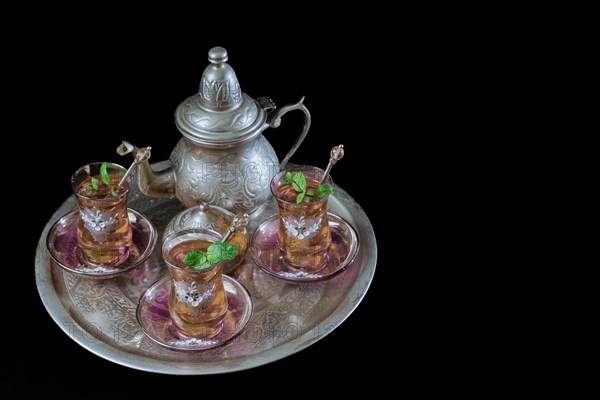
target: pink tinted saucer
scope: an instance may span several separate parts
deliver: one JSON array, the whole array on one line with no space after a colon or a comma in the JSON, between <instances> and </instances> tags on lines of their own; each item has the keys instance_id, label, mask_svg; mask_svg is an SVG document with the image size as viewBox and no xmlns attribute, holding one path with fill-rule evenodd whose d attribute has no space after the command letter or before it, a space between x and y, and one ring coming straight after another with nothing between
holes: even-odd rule
<instances>
[{"instance_id":1,"label":"pink tinted saucer","mask_svg":"<svg viewBox=\"0 0 600 400\"><path fill-rule=\"evenodd\" d=\"M253 305L249 294L243 285L229 276L223 275L223 285L227 296L228 308L223 324L223 328L219 334L210 339L182 338L175 336L170 328L173 323L169 313L170 276L161 279L148 288L141 298L137 310L137 320L143 331L149 338L162 346L177 350L193 351L210 349L221 345L232 339L242 331L249 321L252 315Z\"/></svg>"},{"instance_id":2,"label":"pink tinted saucer","mask_svg":"<svg viewBox=\"0 0 600 400\"><path fill-rule=\"evenodd\" d=\"M150 221L142 214L128 207L128 215L132 229L132 246L127 260L117 267L93 267L82 263L77 254L79 250L77 243L77 227L79 216L79 211L70 212L57 221L50 229L47 238L47 247L52 258L59 266L70 272L94 279L106 279L115 277L140 265L152 254L157 241L157 231Z\"/></svg>"},{"instance_id":3,"label":"pink tinted saucer","mask_svg":"<svg viewBox=\"0 0 600 400\"><path fill-rule=\"evenodd\" d=\"M328 219L332 241L325 263L325 267L315 272L309 272L301 271L289 265L285 260L279 249L277 236L279 227L279 216L275 215L264 221L256 230L252 238L249 251L255 263L265 272L278 278L292 282L311 282L329 279L344 270L354 259L358 251L359 244L357 234L350 224L342 218L332 213L328 213Z\"/></svg>"}]
</instances>

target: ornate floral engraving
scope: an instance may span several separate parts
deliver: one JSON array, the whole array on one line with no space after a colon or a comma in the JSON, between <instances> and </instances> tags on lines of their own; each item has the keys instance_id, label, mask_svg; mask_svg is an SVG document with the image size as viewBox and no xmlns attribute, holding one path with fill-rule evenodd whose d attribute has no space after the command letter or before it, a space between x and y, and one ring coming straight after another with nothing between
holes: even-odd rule
<instances>
[{"instance_id":1,"label":"ornate floral engraving","mask_svg":"<svg viewBox=\"0 0 600 400\"><path fill-rule=\"evenodd\" d=\"M216 285L213 283L211 287L203 293L198 293L197 284L194 280L191 283L183 281L175 281L176 295L179 301L184 302L188 306L194 308L199 307L199 314L205 309L213 298Z\"/></svg>"},{"instance_id":2,"label":"ornate floral engraving","mask_svg":"<svg viewBox=\"0 0 600 400\"><path fill-rule=\"evenodd\" d=\"M191 348L197 347L202 348L206 346L212 345L217 343L217 340L207 339L190 338L183 340L184 339L171 340L168 344Z\"/></svg>"},{"instance_id":3,"label":"ornate floral engraving","mask_svg":"<svg viewBox=\"0 0 600 400\"><path fill-rule=\"evenodd\" d=\"M215 107L227 106L231 104L236 104L240 102L242 94L240 86L237 79L222 81L215 80L213 81L209 81L202 77L200 85L200 94L206 102Z\"/></svg>"},{"instance_id":4,"label":"ornate floral engraving","mask_svg":"<svg viewBox=\"0 0 600 400\"><path fill-rule=\"evenodd\" d=\"M300 240L307 238L314 235L318 231L322 218L315 219L312 225L306 227L306 221L304 216L302 216L297 220L290 216L291 217L283 218L283 222L289 235L296 237Z\"/></svg>"},{"instance_id":5,"label":"ornate floral engraving","mask_svg":"<svg viewBox=\"0 0 600 400\"><path fill-rule=\"evenodd\" d=\"M205 151L200 147L189 144L184 140L180 141L171 156L171 161L175 168L175 174L177 176L176 197L188 208L204 202L222 207L234 212L240 211L251 213L271 197L270 182L278 167L278 161L273 149L263 136L258 136L256 141L249 145L224 152Z\"/></svg>"},{"instance_id":6,"label":"ornate floral engraving","mask_svg":"<svg viewBox=\"0 0 600 400\"><path fill-rule=\"evenodd\" d=\"M294 272L290 272L287 271L283 272L279 272L280 275L291 278L300 278L313 279L317 279L322 277L322 275L314 273L309 273L302 271Z\"/></svg>"},{"instance_id":7,"label":"ornate floral engraving","mask_svg":"<svg viewBox=\"0 0 600 400\"><path fill-rule=\"evenodd\" d=\"M103 211L94 207L89 209L81 209L80 212L81 217L84 222L85 228L91 233L94 240L100 244L104 243L108 239L108 235L112 232L112 226L114 225L116 216L111 214L109 211Z\"/></svg>"},{"instance_id":8,"label":"ornate floral engraving","mask_svg":"<svg viewBox=\"0 0 600 400\"><path fill-rule=\"evenodd\" d=\"M257 117L258 113L258 109L255 103L247 101L245 105L241 107L238 111L228 114L219 114L209 113L203 110L193 103L188 103L184 105L182 117L191 125L205 129L224 131L236 129L240 129L252 123Z\"/></svg>"},{"instance_id":9,"label":"ornate floral engraving","mask_svg":"<svg viewBox=\"0 0 600 400\"><path fill-rule=\"evenodd\" d=\"M101 266L96 266L98 267L84 267L80 269L81 272L88 273L95 273L99 274L106 273L111 273L119 271L119 269L117 268L109 268Z\"/></svg>"}]
</instances>

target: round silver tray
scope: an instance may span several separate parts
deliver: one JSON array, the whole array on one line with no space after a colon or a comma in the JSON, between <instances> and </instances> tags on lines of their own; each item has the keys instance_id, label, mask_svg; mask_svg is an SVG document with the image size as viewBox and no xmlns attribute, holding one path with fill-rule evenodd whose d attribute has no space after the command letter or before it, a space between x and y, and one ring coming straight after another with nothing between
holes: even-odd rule
<instances>
[{"instance_id":1,"label":"round silver tray","mask_svg":"<svg viewBox=\"0 0 600 400\"><path fill-rule=\"evenodd\" d=\"M200 352L181 352L161 347L143 334L136 320L136 308L140 297L151 284L168 273L160 256L159 245L143 265L116 278L101 281L87 279L65 271L53 262L46 248L46 236L52 224L62 216L77 207L74 196L70 196L52 216L42 233L36 252L35 273L38 290L45 307L58 326L73 340L96 355L119 364L140 370L179 375L196 375L238 371L269 363L297 352L316 342L335 329L352 313L367 292L375 271L377 256L377 246L372 226L362 209L343 189L336 187L335 194L329 201L329 209L349 222L357 230L360 246L356 260L343 272L330 280L299 285L284 282L264 273L252 261L248 253L244 261L231 275L242 283L250 292L254 305L253 316L245 329L237 338L223 346ZM170 220L184 209L177 200L147 198L137 191L137 185L133 185L128 207L138 210L150 219L159 232L158 244L162 242L162 233ZM277 212L276 204L272 201L251 216L248 232L252 233L263 220ZM166 165L163 161L154 166L159 168Z\"/></svg>"}]
</instances>

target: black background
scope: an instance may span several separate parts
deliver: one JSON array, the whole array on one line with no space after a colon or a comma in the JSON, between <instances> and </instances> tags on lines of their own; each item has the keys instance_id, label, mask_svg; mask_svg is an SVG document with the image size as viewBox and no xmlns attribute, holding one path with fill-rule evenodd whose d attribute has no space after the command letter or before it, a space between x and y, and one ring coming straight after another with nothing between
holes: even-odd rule
<instances>
[{"instance_id":1,"label":"black background","mask_svg":"<svg viewBox=\"0 0 600 400\"><path fill-rule=\"evenodd\" d=\"M118 365L90 353L66 336L45 310L35 287L33 258L42 230L56 210L70 194L69 177L77 167L91 161L106 160L124 163L113 150L124 139L141 146L152 145L154 162L166 159L181 136L174 125L173 116L177 104L197 92L210 47L220 45L228 49L230 65L235 69L243 91L253 97L268 95L280 107L306 96L305 104L311 112L313 124L306 140L291 161L300 164L326 165L330 148L340 143L345 144L346 156L333 170L334 181L356 199L370 218L379 241L382 237L388 206L395 203L385 196L373 177L381 166L381 160L397 157L396 151L387 144L385 138L400 134L384 122L397 118L398 110L380 97L387 83L389 70L382 71L377 52L370 45L337 38L319 42L293 41L282 45L256 39L229 41L217 37L184 42L164 37L132 33L115 39L93 36L78 39L72 32L54 33L39 38L31 46L20 46L14 76L21 87L15 101L13 117L20 128L8 133L23 139L18 151L37 166L20 188L17 220L22 236L27 238L27 249L10 279L20 286L11 290L21 298L10 322L18 327L11 336L21 349L5 363L2 386L9 394L54 393L69 397L88 385L93 385L99 397L115 392L110 381L118 380L134 393L152 393L151 385L223 385L233 381L248 384L273 380L344 380L356 375L376 377L379 372L378 362L389 350L383 339L391 298L391 270L400 266L384 263L385 251L381 246L375 278L364 300L343 324L326 337L308 348L285 359L250 370L215 376L175 377L142 372ZM267 129L264 133L281 159L302 127L301 113L293 112L286 115L280 129ZM32 139L32 131L45 139ZM35 50L37 55L32 59L27 52ZM396 324L403 316L393 315Z\"/></svg>"}]
</instances>

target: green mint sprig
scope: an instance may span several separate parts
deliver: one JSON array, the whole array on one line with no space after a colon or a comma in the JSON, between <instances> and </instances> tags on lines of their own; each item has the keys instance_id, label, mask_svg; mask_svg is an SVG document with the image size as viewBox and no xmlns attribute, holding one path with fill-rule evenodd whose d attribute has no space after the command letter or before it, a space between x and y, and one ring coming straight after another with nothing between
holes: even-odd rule
<instances>
[{"instance_id":1,"label":"green mint sprig","mask_svg":"<svg viewBox=\"0 0 600 400\"><path fill-rule=\"evenodd\" d=\"M112 185L110 185L110 176L107 170L109 164L105 162L101 165L100 172L100 176L101 180L104 184L110 188L111 195L114 197L118 197L115 187ZM91 196L95 191L99 189L100 183L97 178L92 177L91 181L91 185L89 184L85 185L84 187L86 191L86 196Z\"/></svg>"},{"instance_id":2,"label":"green mint sprig","mask_svg":"<svg viewBox=\"0 0 600 400\"><path fill-rule=\"evenodd\" d=\"M298 194L296 198L296 203L299 204L303 201L307 203L311 201L311 200L315 195L319 198L325 197L333 193L332 186L329 184L320 184L316 189L306 189L307 185L306 180L302 172L296 172L293 176L291 172L286 172L286 178L282 180L282 184L291 184L294 189Z\"/></svg>"},{"instance_id":3,"label":"green mint sprig","mask_svg":"<svg viewBox=\"0 0 600 400\"><path fill-rule=\"evenodd\" d=\"M216 242L218 243L213 243L208 247L207 252L201 251L194 251L190 252L184 257L183 262L195 270L200 270L211 266L216 263L227 260L230 260L236 257L238 253L236 248L231 244L224 242Z\"/></svg>"}]
</instances>

